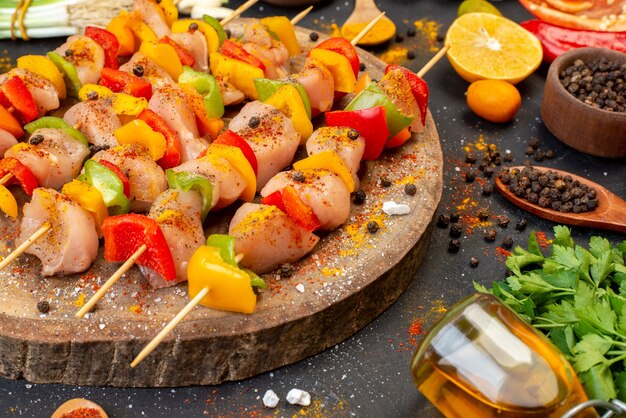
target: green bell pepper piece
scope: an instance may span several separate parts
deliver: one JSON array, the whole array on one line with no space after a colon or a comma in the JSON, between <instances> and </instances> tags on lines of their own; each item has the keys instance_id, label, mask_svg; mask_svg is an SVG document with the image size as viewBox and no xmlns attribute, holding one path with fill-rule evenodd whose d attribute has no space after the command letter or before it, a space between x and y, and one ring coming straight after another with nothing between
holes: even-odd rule
<instances>
[{"instance_id":1,"label":"green bell pepper piece","mask_svg":"<svg viewBox=\"0 0 626 418\"><path fill-rule=\"evenodd\" d=\"M57 52L52 51L47 53L48 57L51 61L59 70L63 75L67 90L67 94L72 97L78 98L78 93L82 85L80 80L76 69L73 64L69 62L62 57Z\"/></svg>"},{"instance_id":2,"label":"green bell pepper piece","mask_svg":"<svg viewBox=\"0 0 626 418\"><path fill-rule=\"evenodd\" d=\"M227 38L226 34L222 26L217 19L209 15L203 15L203 18L204 22L211 26L216 32L218 36L219 42L220 47L222 44Z\"/></svg>"},{"instance_id":3,"label":"green bell pepper piece","mask_svg":"<svg viewBox=\"0 0 626 418\"><path fill-rule=\"evenodd\" d=\"M190 172L177 172L171 169L166 169L166 176L169 188L185 191L194 190L200 193L202 200L202 210L201 212L202 220L203 222L212 206L213 191L213 187L210 181L202 175Z\"/></svg>"},{"instance_id":4,"label":"green bell pepper piece","mask_svg":"<svg viewBox=\"0 0 626 418\"><path fill-rule=\"evenodd\" d=\"M87 147L89 146L87 138L79 131L75 129L62 119L57 117L48 116L44 116L24 126L24 128L28 133L32 135L36 130L41 129L48 128L61 129L78 141Z\"/></svg>"},{"instance_id":5,"label":"green bell pepper piece","mask_svg":"<svg viewBox=\"0 0 626 418\"><path fill-rule=\"evenodd\" d=\"M194 70L188 66L184 66L183 71L178 78L178 82L191 85L197 92L203 96L206 113L208 118L219 118L223 116L224 112L224 106L221 94L216 79L212 75Z\"/></svg>"},{"instance_id":6,"label":"green bell pepper piece","mask_svg":"<svg viewBox=\"0 0 626 418\"><path fill-rule=\"evenodd\" d=\"M309 97L301 84L293 81L287 81L273 80L265 78L254 78L253 81L260 101L264 102L268 98L273 95L276 91L285 85L290 84L294 86L299 93L303 103L309 119L312 117Z\"/></svg>"},{"instance_id":7,"label":"green bell pepper piece","mask_svg":"<svg viewBox=\"0 0 626 418\"><path fill-rule=\"evenodd\" d=\"M383 92L375 83L371 83L368 87L359 93L348 105L345 109L347 111L359 110L371 108L378 106L383 106L386 111L386 115L387 125L390 132L390 137L394 136L403 129L411 125L413 117L405 115L391 102Z\"/></svg>"},{"instance_id":8,"label":"green bell pepper piece","mask_svg":"<svg viewBox=\"0 0 626 418\"><path fill-rule=\"evenodd\" d=\"M234 266L238 268L238 264L234 257L236 257L234 248L235 240L233 236L222 234L212 234L207 238L206 245L209 246L215 247L220 249L220 254L222 258L225 262Z\"/></svg>"},{"instance_id":9,"label":"green bell pepper piece","mask_svg":"<svg viewBox=\"0 0 626 418\"><path fill-rule=\"evenodd\" d=\"M84 173L79 176L78 179L97 188L100 192L111 216L116 215L124 214L128 213L130 202L124 193L123 184L114 172L94 160L90 159L85 162L84 167Z\"/></svg>"},{"instance_id":10,"label":"green bell pepper piece","mask_svg":"<svg viewBox=\"0 0 626 418\"><path fill-rule=\"evenodd\" d=\"M259 276L251 270L244 268L241 269L250 275L251 281L251 286L259 288L267 288L267 285L265 281Z\"/></svg>"}]
</instances>

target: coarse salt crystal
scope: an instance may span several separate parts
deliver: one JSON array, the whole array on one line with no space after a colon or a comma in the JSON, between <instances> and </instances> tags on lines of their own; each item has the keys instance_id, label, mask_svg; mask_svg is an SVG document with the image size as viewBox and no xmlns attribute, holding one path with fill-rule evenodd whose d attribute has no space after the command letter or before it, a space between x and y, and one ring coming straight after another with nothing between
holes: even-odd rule
<instances>
[{"instance_id":1,"label":"coarse salt crystal","mask_svg":"<svg viewBox=\"0 0 626 418\"><path fill-rule=\"evenodd\" d=\"M275 408L277 405L280 399L279 398L274 391L270 390L267 390L263 397L263 403L266 407L271 408Z\"/></svg>"},{"instance_id":2,"label":"coarse salt crystal","mask_svg":"<svg viewBox=\"0 0 626 418\"><path fill-rule=\"evenodd\" d=\"M99 324L100 331L101 330L103 330L106 326L106 324L103 323Z\"/></svg>"},{"instance_id":3,"label":"coarse salt crystal","mask_svg":"<svg viewBox=\"0 0 626 418\"><path fill-rule=\"evenodd\" d=\"M291 404L296 404L304 406L309 406L311 402L311 397L309 393L305 391L298 389L294 388L289 391L286 397L287 401Z\"/></svg>"},{"instance_id":4,"label":"coarse salt crystal","mask_svg":"<svg viewBox=\"0 0 626 418\"><path fill-rule=\"evenodd\" d=\"M410 213L410 207L405 204L398 204L393 201L388 201L383 203L382 209L386 214L391 215L405 215Z\"/></svg>"},{"instance_id":5,"label":"coarse salt crystal","mask_svg":"<svg viewBox=\"0 0 626 418\"><path fill-rule=\"evenodd\" d=\"M301 284L296 285L296 289L301 293L304 293L305 290L304 285L300 283Z\"/></svg>"}]
</instances>

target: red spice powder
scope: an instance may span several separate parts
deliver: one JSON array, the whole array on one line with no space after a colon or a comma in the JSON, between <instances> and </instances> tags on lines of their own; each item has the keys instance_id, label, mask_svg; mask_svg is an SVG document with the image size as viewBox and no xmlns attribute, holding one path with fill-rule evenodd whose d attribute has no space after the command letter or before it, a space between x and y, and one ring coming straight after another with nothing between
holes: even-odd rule
<instances>
[{"instance_id":1,"label":"red spice powder","mask_svg":"<svg viewBox=\"0 0 626 418\"><path fill-rule=\"evenodd\" d=\"M64 414L60 418L103 418L98 409L92 408L79 408Z\"/></svg>"},{"instance_id":2,"label":"red spice powder","mask_svg":"<svg viewBox=\"0 0 626 418\"><path fill-rule=\"evenodd\" d=\"M408 331L411 336L417 336L422 334L423 330L423 324L421 319L419 318L415 318L412 322L410 326Z\"/></svg>"},{"instance_id":3,"label":"red spice powder","mask_svg":"<svg viewBox=\"0 0 626 418\"><path fill-rule=\"evenodd\" d=\"M498 257L498 260L503 262L507 260L505 259L512 254L508 251L501 247L496 247L496 250L495 250Z\"/></svg>"},{"instance_id":4,"label":"red spice powder","mask_svg":"<svg viewBox=\"0 0 626 418\"><path fill-rule=\"evenodd\" d=\"M550 240L549 240L544 232L536 232L535 234L537 241L538 245L539 245L543 248L547 248L550 243Z\"/></svg>"}]
</instances>

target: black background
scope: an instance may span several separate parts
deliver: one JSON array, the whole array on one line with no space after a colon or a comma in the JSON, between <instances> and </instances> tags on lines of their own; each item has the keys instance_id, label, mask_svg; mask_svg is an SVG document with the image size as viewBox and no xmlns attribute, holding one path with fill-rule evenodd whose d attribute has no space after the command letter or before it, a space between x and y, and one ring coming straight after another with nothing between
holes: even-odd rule
<instances>
[{"instance_id":1,"label":"black background","mask_svg":"<svg viewBox=\"0 0 626 418\"><path fill-rule=\"evenodd\" d=\"M25 381L0 380L0 416L48 417L58 405L70 398L84 397L99 403L113 417L294 416L440 417L439 413L422 397L411 381L409 363L415 347L407 330L416 318L422 320L425 328L441 315L441 306L447 307L473 291L472 279L485 284L504 278L504 263L495 255L495 249L505 236L511 236L517 244L524 244L531 229L547 232L549 238L554 224L525 213L510 204L495 192L490 198L481 197L479 183L467 184L462 182L455 167L463 168L464 144L475 142L482 133L486 142L496 144L500 151L510 150L515 157L514 164L522 164L526 158L524 152L531 137L540 138L544 150L556 150L556 159L543 161L542 165L567 170L604 185L619 196L626 197L626 166L623 160L606 160L579 153L560 142L548 132L541 120L540 108L547 65L543 64L538 71L517 86L522 96L522 106L514 121L508 124L496 125L480 120L466 107L464 93L468 86L444 59L425 76L431 91L430 107L437 125L444 154L444 189L438 213L448 213L458 201L455 196L466 195L478 202L476 209L461 212L472 215L479 208L486 208L493 215L506 214L512 219L507 230L494 226L498 233L496 243L485 243L481 227L463 236L461 251L456 254L448 253L448 229L435 228L427 255L411 286L392 307L364 329L346 341L311 358L244 381L228 383L219 386L157 389L130 389L31 384ZM439 31L441 38L455 17L459 2L444 0L379 0L378 4L397 24L399 33L404 34L413 21L423 18L441 24ZM352 10L354 1L337 0L319 5L301 22L302 26L328 32L328 23L344 21ZM18 42L0 41L0 54L15 57L28 53L43 53L62 43L62 38L44 41ZM414 50L416 58L404 64L416 71L435 53L427 48L423 32L418 31L416 38L403 42ZM519 22L531 17L516 1L494 2L506 17ZM313 403L308 408L289 405L284 398L293 386L311 392ZM299 10L286 10L259 3L244 16L295 15ZM586 243L591 234L603 233L613 244L626 238L619 234L575 228L572 234L578 243ZM282 400L275 410L264 408L261 399L267 389L273 389ZM514 231L514 223L523 216L529 220L529 228L523 232ZM474 269L468 267L471 256L480 258L480 265ZM243 2L231 1L227 6L234 7Z\"/></svg>"}]
</instances>

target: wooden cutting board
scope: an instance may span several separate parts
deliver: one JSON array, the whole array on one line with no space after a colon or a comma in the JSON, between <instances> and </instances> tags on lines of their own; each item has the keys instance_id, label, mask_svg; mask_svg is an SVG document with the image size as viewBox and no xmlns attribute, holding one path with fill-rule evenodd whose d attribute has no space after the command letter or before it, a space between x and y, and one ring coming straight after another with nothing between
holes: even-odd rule
<instances>
[{"instance_id":1,"label":"wooden cutting board","mask_svg":"<svg viewBox=\"0 0 626 418\"><path fill-rule=\"evenodd\" d=\"M24 256L0 273L0 376L13 379L24 378L32 382L144 387L182 386L201 384L217 384L224 381L241 379L304 359L344 340L366 325L391 305L412 281L427 249L432 219L442 194L442 154L434 121L429 112L425 132L415 136L397 151L384 153L378 160L364 164L361 186L368 196L365 204L354 207L345 225L325 235L311 254L299 262L292 277L282 278L271 274L264 276L270 287L260 292L256 314L247 315L223 312L198 306L153 353L134 369L128 366L134 357L188 301L185 284L154 291L134 268L114 286L88 317L78 321L73 315L118 266L103 260L101 247L98 259L85 274L62 277L40 278L40 262L32 256ZM0 255L5 256L13 247L19 223L0 215ZM358 51L372 78L381 79L386 65L368 52ZM411 213L403 216L386 216L381 209L385 200L409 204ZM209 217L206 233L224 230L229 213ZM299 42L306 48L313 46L306 29L298 29ZM36 306L41 299L50 302L50 312L41 315ZM236 37L246 19L241 19L228 26ZM412 197L403 192L406 183L414 183L418 192ZM377 221L381 228L376 234L367 233L367 223ZM383 178L392 182L389 188L380 184ZM302 293L295 287L300 284L305 287ZM21 201L25 197L16 192Z\"/></svg>"}]
</instances>

